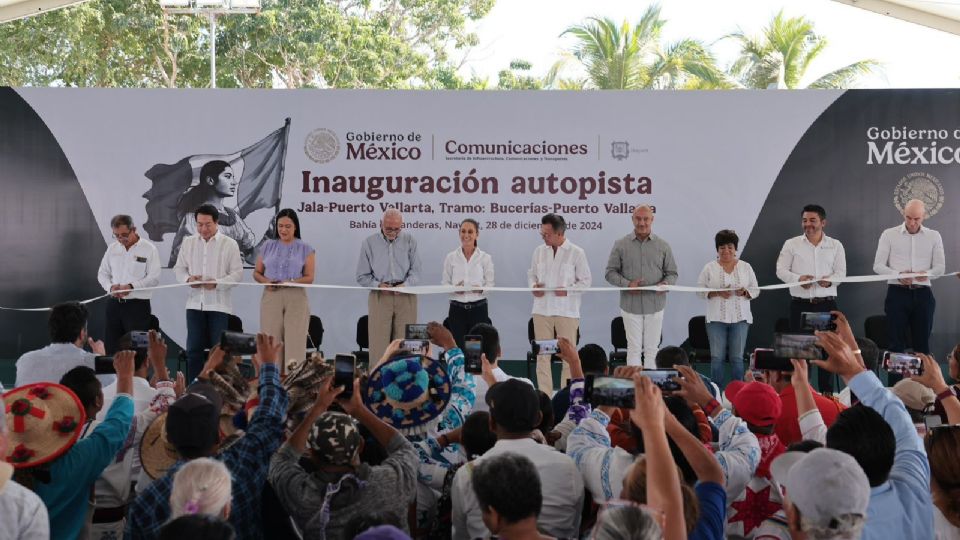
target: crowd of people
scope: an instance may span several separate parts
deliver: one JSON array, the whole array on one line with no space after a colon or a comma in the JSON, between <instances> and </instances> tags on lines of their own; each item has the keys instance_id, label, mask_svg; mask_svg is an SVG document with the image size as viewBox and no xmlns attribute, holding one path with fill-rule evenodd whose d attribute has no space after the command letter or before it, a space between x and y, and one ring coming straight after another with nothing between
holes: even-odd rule
<instances>
[{"instance_id":1,"label":"crowd of people","mask_svg":"<svg viewBox=\"0 0 960 540\"><path fill-rule=\"evenodd\" d=\"M281 212L274 221L277 236L257 252L255 279L265 284L262 331L248 360L218 346L230 307L230 287L243 269L236 242L217 231L218 209L206 203L189 221L198 234L183 237L175 267L179 280L189 282L187 372L171 373L166 364L168 345L154 328L143 345L131 338L148 307L157 251L138 237L130 219L119 215L111 224L117 241L104 257L99 280L110 293L111 350L87 334L88 308L76 302L56 305L48 318L51 344L18 359L16 387L4 393L5 417L0 429L0 538L30 539L353 538L553 538L960 539L960 386L948 386L938 363L911 333L923 371L886 389L876 373L879 351L871 341L855 336L843 312L831 310L834 329L815 332L824 360L790 360L790 368L757 371L735 366L729 384L713 364L711 378L696 373L681 347L658 347L665 298L656 291L623 291L620 304L631 345L627 365L612 367L603 348L593 343L576 349L580 288L590 284L590 272L582 249L568 242L562 217L546 215L528 276L534 297L534 324L538 337L556 337L566 383L556 389L546 357L535 381L509 376L498 364L501 354L499 332L486 315L485 287L493 286L493 262L478 246L478 224L466 219L460 229L461 245L445 262L444 283L465 288L450 303L450 322L426 325L432 352L406 350L402 327L416 318L416 297L388 289L416 283L420 262L398 211L386 212L379 232L364 241L357 280L370 286L371 332L385 342L367 365L345 375L322 357L302 350L306 296L282 284L312 282L314 251L300 240L297 214ZM741 357L750 301L758 295L753 269L736 257L737 233L721 230L716 239L718 258L701 272L700 283L710 288L708 322L714 361ZM845 275L842 244L822 234L825 211L807 206L802 215L805 235L788 241L776 265L784 280L797 283L797 312L835 306L835 280ZM633 213L634 232L615 243L605 276L616 287L674 283L678 273L668 244L652 234L653 210L642 206ZM885 231L876 259L886 273L942 273L942 257L917 255L936 233L921 227L922 208L907 204L904 226ZM929 281L922 276L891 283L887 311L899 310L903 288L912 310L895 324L929 332L927 297ZM847 394L830 397L814 391L808 379L813 366L844 381ZM615 406L594 398L592 382L609 375L628 396ZM462 336L481 338L480 370L468 367ZM960 346L947 359L950 377L960 381ZM676 369L668 384L651 376L654 369Z\"/></svg>"}]
</instances>

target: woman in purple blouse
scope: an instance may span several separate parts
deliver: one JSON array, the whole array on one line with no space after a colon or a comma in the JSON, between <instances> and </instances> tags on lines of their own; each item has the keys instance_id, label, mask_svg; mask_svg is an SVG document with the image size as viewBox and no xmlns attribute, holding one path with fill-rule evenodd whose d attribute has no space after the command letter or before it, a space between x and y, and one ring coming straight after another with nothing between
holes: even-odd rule
<instances>
[{"instance_id":1,"label":"woman in purple blouse","mask_svg":"<svg viewBox=\"0 0 960 540\"><path fill-rule=\"evenodd\" d=\"M260 331L283 339L284 372L291 362L303 362L306 355L306 342L310 313L306 288L284 285L290 283L310 284L314 282L315 250L302 241L298 217L293 209L283 209L278 213L274 223L278 238L264 243L257 256L254 277L257 282L266 284L261 301Z\"/></svg>"}]
</instances>

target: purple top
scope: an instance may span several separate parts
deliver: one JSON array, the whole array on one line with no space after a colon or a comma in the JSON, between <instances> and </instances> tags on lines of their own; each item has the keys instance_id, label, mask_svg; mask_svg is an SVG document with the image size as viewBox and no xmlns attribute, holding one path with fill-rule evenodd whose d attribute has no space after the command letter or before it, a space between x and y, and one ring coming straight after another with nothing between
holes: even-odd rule
<instances>
[{"instance_id":1,"label":"purple top","mask_svg":"<svg viewBox=\"0 0 960 540\"><path fill-rule=\"evenodd\" d=\"M271 281L285 281L299 278L303 276L304 268L307 257L314 252L313 248L300 239L295 239L291 244L285 244L279 240L270 240L264 243L259 253L264 266L264 276Z\"/></svg>"}]
</instances>

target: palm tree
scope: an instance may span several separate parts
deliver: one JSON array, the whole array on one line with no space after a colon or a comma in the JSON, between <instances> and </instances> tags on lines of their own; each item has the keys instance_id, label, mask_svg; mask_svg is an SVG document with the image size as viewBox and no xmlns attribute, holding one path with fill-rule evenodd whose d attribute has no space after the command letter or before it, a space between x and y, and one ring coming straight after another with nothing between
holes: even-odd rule
<instances>
[{"instance_id":1,"label":"palm tree","mask_svg":"<svg viewBox=\"0 0 960 540\"><path fill-rule=\"evenodd\" d=\"M660 6L655 4L648 7L638 23L631 27L627 21L619 25L609 18L589 18L585 23L569 27L561 35L570 34L578 40L571 51L565 53L551 69L545 80L545 86L553 88L638 89L647 88L721 88L733 86L724 73L716 67L715 60L703 44L689 38L666 46L661 46L661 32L666 21L660 17ZM559 76L571 63L580 63L586 72L586 77L581 79L565 79Z\"/></svg>"},{"instance_id":2,"label":"palm tree","mask_svg":"<svg viewBox=\"0 0 960 540\"><path fill-rule=\"evenodd\" d=\"M853 85L862 77L878 71L882 66L877 61L870 59L858 61L825 74L805 84L807 71L810 65L827 47L827 39L815 33L813 22L804 17L785 18L782 9L762 31L762 35L754 37L739 31L725 37L739 41L741 49L740 56L729 69L729 74L745 88L846 88Z\"/></svg>"}]
</instances>

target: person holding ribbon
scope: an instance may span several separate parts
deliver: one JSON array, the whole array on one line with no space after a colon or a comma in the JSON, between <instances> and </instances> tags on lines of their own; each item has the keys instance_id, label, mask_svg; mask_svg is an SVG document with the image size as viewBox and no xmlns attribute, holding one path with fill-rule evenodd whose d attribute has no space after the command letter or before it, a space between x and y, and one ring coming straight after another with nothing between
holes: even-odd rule
<instances>
[{"instance_id":1,"label":"person holding ribbon","mask_svg":"<svg viewBox=\"0 0 960 540\"><path fill-rule=\"evenodd\" d=\"M256 281L265 285L261 302L261 317L260 328L262 332L283 339L282 356L285 373L292 362L304 362L306 355L306 338L309 324L310 312L306 288L293 286L287 284L310 284L314 282L315 264L315 249L302 240L298 216L294 210L287 208L277 214L274 225L278 238L265 242L259 251L253 276Z\"/></svg>"},{"instance_id":2,"label":"person holding ribbon","mask_svg":"<svg viewBox=\"0 0 960 540\"><path fill-rule=\"evenodd\" d=\"M463 348L463 337L478 323L490 323L486 295L482 288L494 286L494 265L489 254L479 249L477 241L479 234L479 225L476 220L468 218L462 221L459 232L460 247L446 255L443 266L442 284L460 287L472 287L472 290L452 293L450 297L450 305L447 323L459 348Z\"/></svg>"},{"instance_id":3,"label":"person holding ribbon","mask_svg":"<svg viewBox=\"0 0 960 540\"><path fill-rule=\"evenodd\" d=\"M698 286L718 290L696 293L707 300L706 327L711 353L711 379L724 388L724 361L729 360L732 370L731 381L742 381L744 375L743 354L749 327L753 320L749 302L758 296L760 291L755 273L750 264L737 258L739 237L733 230L720 230L714 238L718 257L705 265L698 279Z\"/></svg>"}]
</instances>

